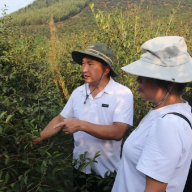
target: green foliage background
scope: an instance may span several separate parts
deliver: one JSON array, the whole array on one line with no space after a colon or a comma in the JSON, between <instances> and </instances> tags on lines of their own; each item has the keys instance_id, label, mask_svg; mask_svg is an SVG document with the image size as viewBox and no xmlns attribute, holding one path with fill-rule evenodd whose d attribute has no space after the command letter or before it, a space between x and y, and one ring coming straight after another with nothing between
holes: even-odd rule
<instances>
[{"instance_id":1,"label":"green foliage background","mask_svg":"<svg viewBox=\"0 0 192 192\"><path fill-rule=\"evenodd\" d=\"M140 4L136 4L131 8L104 11L101 9L94 8L94 4L89 4L93 19L97 29L85 30L78 33L67 33L63 35L58 27L53 23L49 25L51 35L41 38L21 32L19 28L14 26L11 18L7 16L0 18L0 125L0 191L13 192L40 191L63 191L70 192L74 190L72 183L74 177L84 177L84 175L72 175L72 158L73 140L72 136L66 135L62 132L44 142L35 146L32 145L33 136L38 136L40 131L45 127L50 120L60 112L67 101L68 95L77 87L83 83L80 66L74 64L71 58L71 52L74 50L83 50L90 44L94 42L103 42L109 45L115 51L114 68L120 74L115 80L129 87L132 91L134 95L135 108L134 113L134 126L128 129L125 139L129 134L137 125L141 119L148 111L150 104L142 101L139 97L136 88L135 76L125 74L120 68L125 65L134 61L140 57L141 53L141 45L147 40L157 36L168 35L179 35L184 36L188 45L188 51L192 54L191 26L175 21L177 8L170 15L161 19L153 14L153 9ZM85 185L81 186L81 191L86 191L87 185L96 181L98 184L105 183L106 186L104 191L111 188L115 177L115 172L103 178L96 176L86 179ZM86 153L80 156L81 163L80 170L88 163L95 163L97 155L94 159L86 159ZM191 86L186 89L185 97L191 102ZM116 1L109 1L110 4ZM57 1L49 1L54 3Z\"/></svg>"}]
</instances>

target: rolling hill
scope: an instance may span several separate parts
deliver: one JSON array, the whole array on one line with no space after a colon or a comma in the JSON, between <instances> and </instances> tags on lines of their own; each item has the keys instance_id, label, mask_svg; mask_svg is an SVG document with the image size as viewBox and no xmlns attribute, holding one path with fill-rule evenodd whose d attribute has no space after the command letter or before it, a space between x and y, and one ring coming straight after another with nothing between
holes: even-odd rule
<instances>
[{"instance_id":1,"label":"rolling hill","mask_svg":"<svg viewBox=\"0 0 192 192\"><path fill-rule=\"evenodd\" d=\"M175 20L179 22L182 20L184 23L188 23L191 21L192 7L192 0L186 0L181 2L178 0L146 0L142 1L138 0L78 0L37 0L30 4L26 7L19 10L11 14L14 24L22 26L22 30L27 33L32 33L36 35L45 36L49 37L49 25L50 15L52 14L57 27L59 33L63 35L71 33L77 33L81 31L91 31L97 28L93 15L89 6L89 3L92 2L95 4L95 9L99 9L105 11L110 11L116 9L129 7L130 9L135 5L142 4L143 15L147 9L151 8L153 13L155 17L158 16L162 19L169 16L173 10L178 10L175 16Z\"/></svg>"}]
</instances>

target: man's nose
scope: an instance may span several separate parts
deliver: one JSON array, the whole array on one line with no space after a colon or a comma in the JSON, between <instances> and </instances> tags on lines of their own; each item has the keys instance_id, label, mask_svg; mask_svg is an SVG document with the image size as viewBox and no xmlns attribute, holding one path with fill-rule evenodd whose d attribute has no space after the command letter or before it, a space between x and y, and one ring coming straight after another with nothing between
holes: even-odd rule
<instances>
[{"instance_id":1,"label":"man's nose","mask_svg":"<svg viewBox=\"0 0 192 192\"><path fill-rule=\"evenodd\" d=\"M83 73L88 71L88 66L85 64L83 64L82 67L82 71Z\"/></svg>"}]
</instances>

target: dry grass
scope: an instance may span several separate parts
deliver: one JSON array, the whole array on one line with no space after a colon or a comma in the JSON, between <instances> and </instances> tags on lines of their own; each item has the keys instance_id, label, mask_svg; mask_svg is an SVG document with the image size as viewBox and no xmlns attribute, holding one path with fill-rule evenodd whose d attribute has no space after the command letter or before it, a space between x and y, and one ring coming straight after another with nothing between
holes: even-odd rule
<instances>
[{"instance_id":1,"label":"dry grass","mask_svg":"<svg viewBox=\"0 0 192 192\"><path fill-rule=\"evenodd\" d=\"M51 48L50 52L49 61L52 73L54 78L54 82L55 82L57 88L61 87L62 91L63 94L68 101L69 98L69 94L67 88L66 88L64 80L63 80L60 72L58 68L57 61L60 54L59 43L57 40L56 35L57 30L55 26L54 20L52 14L51 16L50 23L49 23L51 35Z\"/></svg>"}]
</instances>

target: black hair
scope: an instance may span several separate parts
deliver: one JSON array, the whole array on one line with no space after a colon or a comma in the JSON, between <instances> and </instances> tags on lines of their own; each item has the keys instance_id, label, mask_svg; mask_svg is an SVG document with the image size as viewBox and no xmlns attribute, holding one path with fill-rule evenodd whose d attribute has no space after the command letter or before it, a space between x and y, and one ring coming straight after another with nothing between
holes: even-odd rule
<instances>
[{"instance_id":1,"label":"black hair","mask_svg":"<svg viewBox=\"0 0 192 192\"><path fill-rule=\"evenodd\" d=\"M156 81L158 86L166 89L169 90L169 85L173 83L168 81L162 80L157 79ZM188 83L175 83L176 87L176 93L180 95L182 94L184 90Z\"/></svg>"}]
</instances>

